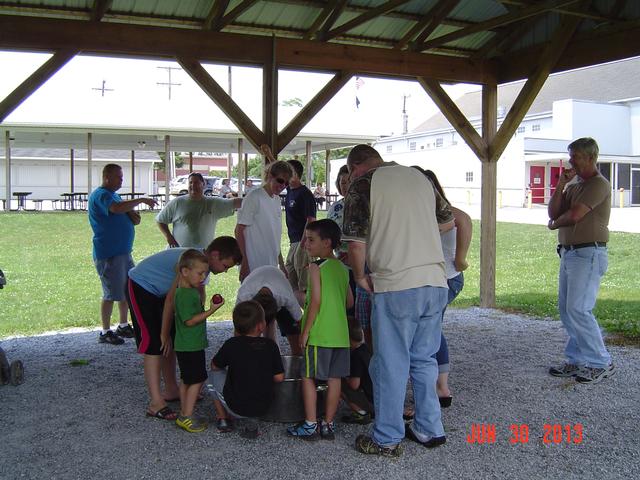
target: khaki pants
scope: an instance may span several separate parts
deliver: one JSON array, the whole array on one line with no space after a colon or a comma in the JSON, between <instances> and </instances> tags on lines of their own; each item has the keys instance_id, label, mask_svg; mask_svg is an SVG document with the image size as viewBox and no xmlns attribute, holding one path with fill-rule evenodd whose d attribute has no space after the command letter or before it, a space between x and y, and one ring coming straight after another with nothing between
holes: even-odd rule
<instances>
[{"instance_id":1,"label":"khaki pants","mask_svg":"<svg viewBox=\"0 0 640 480\"><path fill-rule=\"evenodd\" d=\"M306 292L308 280L308 271L309 257L305 249L300 247L300 242L291 243L290 246L285 265L288 275L289 281L294 291L298 290Z\"/></svg>"}]
</instances>

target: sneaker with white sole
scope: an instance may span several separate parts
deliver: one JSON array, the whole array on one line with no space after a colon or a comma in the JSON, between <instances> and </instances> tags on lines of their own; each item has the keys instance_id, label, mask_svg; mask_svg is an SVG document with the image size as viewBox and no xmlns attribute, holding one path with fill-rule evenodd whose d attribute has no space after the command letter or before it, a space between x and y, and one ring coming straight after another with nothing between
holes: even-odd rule
<instances>
[{"instance_id":1,"label":"sneaker with white sole","mask_svg":"<svg viewBox=\"0 0 640 480\"><path fill-rule=\"evenodd\" d=\"M120 345L124 343L124 340L120 337L115 334L112 330L108 330L105 334L100 333L99 336L99 340L98 338L99 343L106 343L114 345Z\"/></svg>"},{"instance_id":2,"label":"sneaker with white sole","mask_svg":"<svg viewBox=\"0 0 640 480\"><path fill-rule=\"evenodd\" d=\"M123 327L119 325L115 331L115 334L119 336L119 337L128 338L133 338L135 335L133 328L131 325L127 325Z\"/></svg>"},{"instance_id":3,"label":"sneaker with white sole","mask_svg":"<svg viewBox=\"0 0 640 480\"><path fill-rule=\"evenodd\" d=\"M333 421L329 422L322 420L320 426L320 435L322 439L327 440L335 440L335 425Z\"/></svg>"},{"instance_id":4,"label":"sneaker with white sole","mask_svg":"<svg viewBox=\"0 0 640 480\"><path fill-rule=\"evenodd\" d=\"M598 383L604 379L612 376L615 372L615 368L613 364L611 364L604 368L595 368L587 367L583 368L580 374L576 376L576 382L584 384L593 383Z\"/></svg>"},{"instance_id":5,"label":"sneaker with white sole","mask_svg":"<svg viewBox=\"0 0 640 480\"><path fill-rule=\"evenodd\" d=\"M568 363L564 363L563 365L556 367L549 367L549 374L556 377L574 377L582 373L583 367Z\"/></svg>"},{"instance_id":6,"label":"sneaker with white sole","mask_svg":"<svg viewBox=\"0 0 640 480\"><path fill-rule=\"evenodd\" d=\"M288 435L299 438L305 440L315 441L319 438L318 429L318 425L315 423L310 423L305 420L305 421L290 427L287 430Z\"/></svg>"}]
</instances>

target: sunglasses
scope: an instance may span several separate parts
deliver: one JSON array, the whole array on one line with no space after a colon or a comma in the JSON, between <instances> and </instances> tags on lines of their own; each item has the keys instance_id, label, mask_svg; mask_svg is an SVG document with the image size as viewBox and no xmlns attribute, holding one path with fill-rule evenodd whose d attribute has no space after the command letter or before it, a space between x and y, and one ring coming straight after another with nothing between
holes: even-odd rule
<instances>
[{"instance_id":1,"label":"sunglasses","mask_svg":"<svg viewBox=\"0 0 640 480\"><path fill-rule=\"evenodd\" d=\"M289 184L290 183L286 180L281 178L275 178L276 181L281 185L288 186Z\"/></svg>"}]
</instances>

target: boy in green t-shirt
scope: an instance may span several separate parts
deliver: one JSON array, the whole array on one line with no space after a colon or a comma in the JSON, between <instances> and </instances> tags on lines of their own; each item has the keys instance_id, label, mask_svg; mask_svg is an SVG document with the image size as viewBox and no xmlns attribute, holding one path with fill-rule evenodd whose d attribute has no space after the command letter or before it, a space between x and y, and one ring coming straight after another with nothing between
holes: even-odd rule
<instances>
[{"instance_id":1,"label":"boy in green t-shirt","mask_svg":"<svg viewBox=\"0 0 640 480\"><path fill-rule=\"evenodd\" d=\"M341 234L340 228L333 220L323 219L308 224L305 231L305 247L311 257L320 257L319 261L309 264L309 280L303 318L301 324L300 344L304 357L302 377L302 390L305 409L305 421L286 429L289 435L308 440L318 439L318 430L323 439L334 440L334 418L340 398L341 388L341 378L350 375L350 345L346 309L353 305L353 297L350 289L347 268L332 254L340 242ZM318 429L316 418L316 405L317 401L316 380L326 380L328 387L326 395L325 416Z\"/></svg>"},{"instance_id":2,"label":"boy in green t-shirt","mask_svg":"<svg viewBox=\"0 0 640 480\"><path fill-rule=\"evenodd\" d=\"M176 331L174 347L180 369L182 382L180 386L181 412L175 422L178 426L191 433L203 431L207 428L206 424L193 417L193 410L202 386L207 378L207 374L204 349L208 346L206 331L206 319L224 304L224 299L219 295L214 295L210 302L210 308L205 311L202 304L201 287L209 272L208 258L200 251L193 249L189 249L182 254L177 265L177 277L178 283L175 293L175 323Z\"/></svg>"}]
</instances>

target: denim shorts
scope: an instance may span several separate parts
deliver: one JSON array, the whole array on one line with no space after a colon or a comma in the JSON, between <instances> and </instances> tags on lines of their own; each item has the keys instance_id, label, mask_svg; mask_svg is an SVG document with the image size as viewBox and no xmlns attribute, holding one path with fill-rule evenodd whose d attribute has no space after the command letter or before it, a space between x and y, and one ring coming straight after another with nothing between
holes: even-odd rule
<instances>
[{"instance_id":1,"label":"denim shorts","mask_svg":"<svg viewBox=\"0 0 640 480\"><path fill-rule=\"evenodd\" d=\"M125 301L125 292L128 279L128 271L135 266L131 254L124 254L104 259L98 259L94 261L98 275L101 281L103 292L103 300L114 301Z\"/></svg>"}]
</instances>

